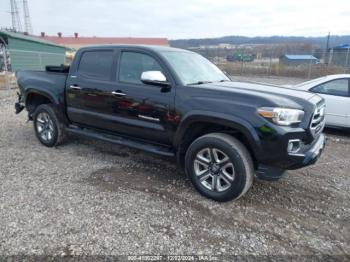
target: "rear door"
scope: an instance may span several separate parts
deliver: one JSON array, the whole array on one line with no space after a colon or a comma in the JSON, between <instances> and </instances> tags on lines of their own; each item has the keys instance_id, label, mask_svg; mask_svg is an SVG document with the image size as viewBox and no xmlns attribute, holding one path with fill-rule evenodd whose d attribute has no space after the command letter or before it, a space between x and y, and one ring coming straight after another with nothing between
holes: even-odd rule
<instances>
[{"instance_id":1,"label":"rear door","mask_svg":"<svg viewBox=\"0 0 350 262\"><path fill-rule=\"evenodd\" d=\"M330 81L319 85L311 89L310 91L317 93L324 97L326 102L326 125L345 127L350 127L350 83L349 78L343 78Z\"/></svg>"},{"instance_id":2,"label":"rear door","mask_svg":"<svg viewBox=\"0 0 350 262\"><path fill-rule=\"evenodd\" d=\"M67 112L69 119L73 122L81 125L103 129L108 128L108 116L111 112L111 91L113 88L114 77L112 73L117 59L116 52L112 49L88 49L80 54L71 74L67 80L66 94Z\"/></svg>"}]
</instances>

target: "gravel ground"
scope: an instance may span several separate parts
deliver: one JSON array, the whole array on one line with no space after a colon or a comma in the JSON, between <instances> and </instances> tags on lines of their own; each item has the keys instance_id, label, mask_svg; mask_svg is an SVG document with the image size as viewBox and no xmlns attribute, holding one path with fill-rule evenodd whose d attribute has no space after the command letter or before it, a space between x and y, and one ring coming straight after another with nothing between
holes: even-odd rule
<instances>
[{"instance_id":1,"label":"gravel ground","mask_svg":"<svg viewBox=\"0 0 350 262\"><path fill-rule=\"evenodd\" d=\"M217 203L202 197L194 190L184 175L179 172L171 159L163 158L128 148L77 137L73 137L65 144L56 148L45 148L35 138L32 122L26 122L26 114L15 115L13 107L16 92L0 90L0 233L0 255L93 255L148 254L197 254L218 255L222 254L241 255L249 254L262 255L333 255L350 256L350 198L349 194L350 182L349 177L350 133L328 131L328 144L323 155L316 165L296 171L291 171L278 182L265 182L256 180L250 191L241 199L235 202Z\"/></svg>"}]
</instances>

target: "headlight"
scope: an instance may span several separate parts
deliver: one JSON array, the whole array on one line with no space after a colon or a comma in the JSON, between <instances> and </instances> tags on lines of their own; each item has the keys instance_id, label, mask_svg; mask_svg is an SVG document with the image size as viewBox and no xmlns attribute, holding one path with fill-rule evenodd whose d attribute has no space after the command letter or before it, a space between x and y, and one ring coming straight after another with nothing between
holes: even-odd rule
<instances>
[{"instance_id":1,"label":"headlight","mask_svg":"<svg viewBox=\"0 0 350 262\"><path fill-rule=\"evenodd\" d=\"M292 124L299 123L302 121L304 115L304 111L296 109L280 108L276 108L264 107L258 109L258 114L264 117L265 118L269 119L275 123L279 125L287 126Z\"/></svg>"}]
</instances>

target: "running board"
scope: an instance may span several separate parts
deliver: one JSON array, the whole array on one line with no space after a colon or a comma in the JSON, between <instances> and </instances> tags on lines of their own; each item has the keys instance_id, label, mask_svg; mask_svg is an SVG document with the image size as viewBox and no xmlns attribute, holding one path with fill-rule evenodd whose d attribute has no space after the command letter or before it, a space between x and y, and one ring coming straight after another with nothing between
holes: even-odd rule
<instances>
[{"instance_id":1,"label":"running board","mask_svg":"<svg viewBox=\"0 0 350 262\"><path fill-rule=\"evenodd\" d=\"M120 136L113 135L97 132L91 129L75 127L76 126L70 126L66 128L67 132L92 138L120 145L122 145L141 150L156 154L171 157L176 155L170 148L165 146L157 145L152 144L136 140L134 140Z\"/></svg>"}]
</instances>

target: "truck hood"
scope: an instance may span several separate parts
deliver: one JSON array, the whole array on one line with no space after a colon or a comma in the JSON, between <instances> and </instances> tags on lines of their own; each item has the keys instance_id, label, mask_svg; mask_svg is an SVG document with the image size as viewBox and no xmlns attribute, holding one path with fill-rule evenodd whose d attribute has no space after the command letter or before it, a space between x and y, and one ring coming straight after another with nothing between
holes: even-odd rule
<instances>
[{"instance_id":1,"label":"truck hood","mask_svg":"<svg viewBox=\"0 0 350 262\"><path fill-rule=\"evenodd\" d=\"M222 82L218 83L210 83L198 85L198 87L209 90L214 90L221 93L234 93L242 95L243 94L250 96L259 97L263 99L271 101L271 102L280 106L293 106L297 107L304 106L306 101L310 99L316 95L309 92L298 90L291 88L270 85L266 85L246 82Z\"/></svg>"},{"instance_id":2,"label":"truck hood","mask_svg":"<svg viewBox=\"0 0 350 262\"><path fill-rule=\"evenodd\" d=\"M240 92L248 91L252 91L261 94L267 94L276 95L284 97L295 98L300 98L308 100L315 95L309 92L298 90L291 88L283 86L277 86L265 84L258 84L246 82L223 82L221 83L209 83L202 86L208 88L225 91L230 91L230 89L239 89Z\"/></svg>"}]
</instances>

